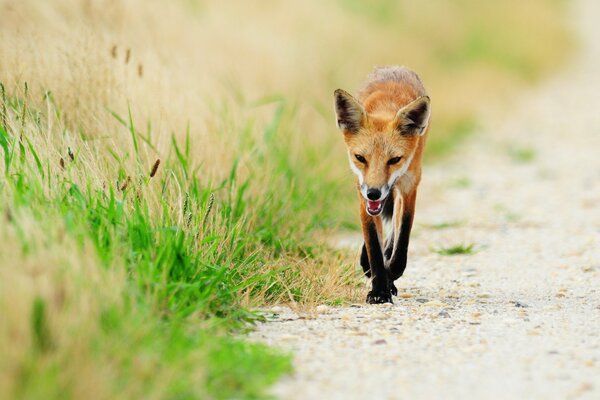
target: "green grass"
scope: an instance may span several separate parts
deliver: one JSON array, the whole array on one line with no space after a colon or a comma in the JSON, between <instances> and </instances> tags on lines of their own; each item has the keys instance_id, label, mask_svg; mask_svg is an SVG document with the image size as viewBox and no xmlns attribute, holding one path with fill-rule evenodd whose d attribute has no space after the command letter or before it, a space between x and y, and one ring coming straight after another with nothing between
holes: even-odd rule
<instances>
[{"instance_id":1,"label":"green grass","mask_svg":"<svg viewBox=\"0 0 600 400\"><path fill-rule=\"evenodd\" d=\"M455 179L449 183L449 187L456 189L463 189L468 188L472 186L472 183L470 179L466 177L461 177Z\"/></svg>"},{"instance_id":2,"label":"green grass","mask_svg":"<svg viewBox=\"0 0 600 400\"><path fill-rule=\"evenodd\" d=\"M462 244L451 245L453 246L441 247L431 249L436 253L440 255L447 256L466 255L470 255L474 254L477 250L476 245L472 243L466 244L460 243Z\"/></svg>"},{"instance_id":3,"label":"green grass","mask_svg":"<svg viewBox=\"0 0 600 400\"><path fill-rule=\"evenodd\" d=\"M103 390L109 398L125 387L140 398L155 392L162 398L193 398L203 393L216 398L264 398L266 387L290 369L290 358L259 345L228 337L228 332L241 330L262 317L249 310L248 306L291 299L309 303L312 295L325 302L339 303L340 292L328 299L328 292L319 293L309 273L304 274L297 261L308 257L318 264L336 254L308 241L308 234L332 220L325 214L313 213L310 219L295 210L305 209L323 189L319 184L309 188L295 176L295 167L288 159L284 143L271 137L280 134L281 110L265 133L262 148L270 158L258 156L256 165L279 172L258 195L250 195L249 181L240 179L234 162L226 179L218 182L202 181L192 159L189 137L181 144L173 137L167 155L153 175L155 162L145 162L143 151L155 145L133 126L133 118L116 116L128 132L130 145L109 149L109 160L97 155L84 138L72 140L73 150L53 142L44 131L47 122L24 99L7 99L9 124L0 127L4 179L0 187L0 215L7 216L2 230L16 232L10 244L23 264L38 261L48 250L57 255L56 266L65 271L97 267L102 271L125 272L125 286L111 297L111 301L98 303L96 314L75 317L81 324L98 326L90 331L73 330L82 337L86 364L110 361L111 373ZM49 321L69 317L68 309L49 306L53 296L33 291L28 332L34 347L24 351L15 369L19 374L7 396L57 398L76 393L75 372L61 372L75 345ZM140 353L165 381L156 384L140 376ZM73 242L75 262L65 253L64 242ZM106 163L113 164L100 172L93 170ZM115 347L128 351L114 355ZM7 275L8 263L0 263ZM78 302L75 295L66 302ZM62 287L61 278L53 284ZM9 340L0 336L0 343Z\"/></svg>"},{"instance_id":4,"label":"green grass","mask_svg":"<svg viewBox=\"0 0 600 400\"><path fill-rule=\"evenodd\" d=\"M507 152L509 156L515 163L519 163L524 164L530 163L535 160L536 156L536 152L533 148L525 146L511 146L507 148Z\"/></svg>"},{"instance_id":5,"label":"green grass","mask_svg":"<svg viewBox=\"0 0 600 400\"><path fill-rule=\"evenodd\" d=\"M462 226L465 222L461 220L455 220L453 221L446 221L437 223L429 224L425 224L421 225L423 226L430 229L440 230L458 227Z\"/></svg>"}]
</instances>

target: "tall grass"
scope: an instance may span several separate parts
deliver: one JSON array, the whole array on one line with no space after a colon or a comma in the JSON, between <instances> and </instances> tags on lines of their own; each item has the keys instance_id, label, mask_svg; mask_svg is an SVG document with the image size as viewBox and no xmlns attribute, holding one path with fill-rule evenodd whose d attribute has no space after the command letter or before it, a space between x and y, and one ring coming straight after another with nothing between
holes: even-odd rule
<instances>
[{"instance_id":1,"label":"tall grass","mask_svg":"<svg viewBox=\"0 0 600 400\"><path fill-rule=\"evenodd\" d=\"M127 142L104 148L96 141L71 133L55 116L60 114L47 95L49 116L43 115L30 106L27 92L6 97L4 119L0 132L3 160L0 211L5 217L2 232L5 258L1 264L0 300L3 310L19 310L7 313L0 343L12 347L13 356L5 359L7 393L28 398L49 391L45 397L61 397L62 389L80 398L79 368L89 368L83 384L102 385L106 390L97 397L110 398L121 392L114 374L121 375L132 395L164 397L208 391L210 395L223 398L258 395L266 384L290 368L287 360L258 345L251 345L223 337L223 331L244 328L244 323L259 318L248 308L271 302L319 302L355 298L357 274L347 256L324 250L324 246L310 237L310 232L327 225L327 208L310 211L312 218L306 218L307 202L313 202L321 186L308 186L292 172L297 168L284 155L289 149L273 138L283 129L278 115L265 133L263 144L247 149L256 153L256 167L271 172L275 178L264 184L261 197L248 196L249 180L239 179L235 161L225 179L217 182L200 180L202 165L194 166L190 150L195 143L189 136L180 144L174 135L163 160L150 162L145 151L154 147L149 134L138 131L131 117L114 116L128 134ZM191 361L174 358L161 366L158 376L164 371L163 381L151 383L139 373L137 351L150 357L148 369L173 352ZM61 369L74 356L73 351L79 352L73 362L82 364L76 369ZM116 349L127 352L120 360L106 360ZM16 332L21 332L21 343L12 343ZM92 369L96 363L107 363L106 368ZM81 339L72 344L69 336L76 335Z\"/></svg>"},{"instance_id":2,"label":"tall grass","mask_svg":"<svg viewBox=\"0 0 600 400\"><path fill-rule=\"evenodd\" d=\"M420 72L434 99L435 116L430 145L438 157L476 126L476 110L482 102L499 104L510 93L556 67L568 42L559 18L563 3L532 0L512 11L517 0L500 3L435 2L426 4L377 0L368 7L358 1L233 3L212 1L68 1L0 0L0 154L0 311L0 397L39 398L264 398L266 386L290 369L289 358L262 346L229 337L260 317L251 309L271 303L316 304L356 301L362 297L355 255L328 249L325 238L340 226L355 227L353 184L339 135L333 125L330 96L336 87L353 88L375 64L407 64Z\"/></svg>"}]
</instances>

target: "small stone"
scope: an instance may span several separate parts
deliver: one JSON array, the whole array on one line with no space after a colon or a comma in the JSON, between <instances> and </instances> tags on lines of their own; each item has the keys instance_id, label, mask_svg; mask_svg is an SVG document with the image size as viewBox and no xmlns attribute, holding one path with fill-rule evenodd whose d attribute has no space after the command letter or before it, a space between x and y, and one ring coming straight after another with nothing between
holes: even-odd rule
<instances>
[{"instance_id":1,"label":"small stone","mask_svg":"<svg viewBox=\"0 0 600 400\"><path fill-rule=\"evenodd\" d=\"M416 301L420 303L427 303L429 300L425 298L417 298Z\"/></svg>"},{"instance_id":2,"label":"small stone","mask_svg":"<svg viewBox=\"0 0 600 400\"><path fill-rule=\"evenodd\" d=\"M329 311L329 307L326 305L320 305L316 307L316 312L319 313L327 313Z\"/></svg>"},{"instance_id":3,"label":"small stone","mask_svg":"<svg viewBox=\"0 0 600 400\"><path fill-rule=\"evenodd\" d=\"M595 361L593 360L586 360L584 364L585 366L590 368L595 366Z\"/></svg>"},{"instance_id":4,"label":"small stone","mask_svg":"<svg viewBox=\"0 0 600 400\"><path fill-rule=\"evenodd\" d=\"M351 320L351 317L347 314L342 314L340 317L341 320L347 321Z\"/></svg>"},{"instance_id":5,"label":"small stone","mask_svg":"<svg viewBox=\"0 0 600 400\"><path fill-rule=\"evenodd\" d=\"M285 308L280 306L274 306L270 308L270 312L278 314L281 313L285 311Z\"/></svg>"},{"instance_id":6,"label":"small stone","mask_svg":"<svg viewBox=\"0 0 600 400\"><path fill-rule=\"evenodd\" d=\"M428 307L447 307L448 305L448 304L436 301L429 301L425 303L423 303L423 306Z\"/></svg>"},{"instance_id":7,"label":"small stone","mask_svg":"<svg viewBox=\"0 0 600 400\"><path fill-rule=\"evenodd\" d=\"M381 320L390 318L389 317L389 315L381 312L376 312L371 315L371 319Z\"/></svg>"},{"instance_id":8,"label":"small stone","mask_svg":"<svg viewBox=\"0 0 600 400\"><path fill-rule=\"evenodd\" d=\"M557 298L562 298L566 297L564 293L559 293L557 294L556 295Z\"/></svg>"},{"instance_id":9,"label":"small stone","mask_svg":"<svg viewBox=\"0 0 600 400\"><path fill-rule=\"evenodd\" d=\"M438 313L439 318L440 317L447 318L451 318L450 314L447 311L443 310Z\"/></svg>"},{"instance_id":10,"label":"small stone","mask_svg":"<svg viewBox=\"0 0 600 400\"><path fill-rule=\"evenodd\" d=\"M372 343L375 345L380 345L387 344L387 341L384 339L379 339Z\"/></svg>"},{"instance_id":11,"label":"small stone","mask_svg":"<svg viewBox=\"0 0 600 400\"><path fill-rule=\"evenodd\" d=\"M529 306L525 303L519 301L515 301L514 303L515 307L520 308L528 308Z\"/></svg>"},{"instance_id":12,"label":"small stone","mask_svg":"<svg viewBox=\"0 0 600 400\"><path fill-rule=\"evenodd\" d=\"M357 330L352 330L354 331L349 331L349 335L356 336L367 336L367 333L363 331Z\"/></svg>"},{"instance_id":13,"label":"small stone","mask_svg":"<svg viewBox=\"0 0 600 400\"><path fill-rule=\"evenodd\" d=\"M408 299L408 298L412 298L414 296L410 293L404 292L403 293L399 293L398 296L398 297Z\"/></svg>"},{"instance_id":14,"label":"small stone","mask_svg":"<svg viewBox=\"0 0 600 400\"><path fill-rule=\"evenodd\" d=\"M481 317L481 313L479 312L475 312L471 314L471 317L474 318L479 318Z\"/></svg>"},{"instance_id":15,"label":"small stone","mask_svg":"<svg viewBox=\"0 0 600 400\"><path fill-rule=\"evenodd\" d=\"M477 297L482 298L489 298L493 296L490 293L486 292L482 292L477 295Z\"/></svg>"},{"instance_id":16,"label":"small stone","mask_svg":"<svg viewBox=\"0 0 600 400\"><path fill-rule=\"evenodd\" d=\"M582 393L593 390L594 388L594 387L591 383L585 382L584 381L577 389L578 393Z\"/></svg>"}]
</instances>

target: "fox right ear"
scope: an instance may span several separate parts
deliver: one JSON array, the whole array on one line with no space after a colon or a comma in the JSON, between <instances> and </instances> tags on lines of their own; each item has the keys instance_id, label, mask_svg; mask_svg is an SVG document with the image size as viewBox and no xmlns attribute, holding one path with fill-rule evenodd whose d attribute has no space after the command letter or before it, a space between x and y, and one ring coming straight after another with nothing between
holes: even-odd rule
<instances>
[{"instance_id":1,"label":"fox right ear","mask_svg":"<svg viewBox=\"0 0 600 400\"><path fill-rule=\"evenodd\" d=\"M402 135L409 136L416 135L421 136L424 134L429 123L430 115L430 98L427 96L422 96L413 101L398 111L393 123L397 129Z\"/></svg>"},{"instance_id":2,"label":"fox right ear","mask_svg":"<svg viewBox=\"0 0 600 400\"><path fill-rule=\"evenodd\" d=\"M340 88L334 91L335 105L335 109L338 128L346 132L357 133L361 127L365 116L365 111L358 101L348 93Z\"/></svg>"}]
</instances>

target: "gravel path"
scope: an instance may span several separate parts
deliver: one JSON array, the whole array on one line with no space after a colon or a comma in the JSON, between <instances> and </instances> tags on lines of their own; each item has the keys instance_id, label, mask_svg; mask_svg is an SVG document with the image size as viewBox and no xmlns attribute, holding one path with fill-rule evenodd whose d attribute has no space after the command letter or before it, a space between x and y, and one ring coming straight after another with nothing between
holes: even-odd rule
<instances>
[{"instance_id":1,"label":"gravel path","mask_svg":"<svg viewBox=\"0 0 600 400\"><path fill-rule=\"evenodd\" d=\"M296 374L278 383L273 392L284 399L440 399L600 399L600 23L600 1L585 0L575 3L573 20L578 22L583 44L581 54L571 67L539 89L519 99L502 119L490 120L479 135L443 165L426 168L419 196L416 221L406 273L397 283L400 293L394 305L361 305L339 308L319 307L317 316L300 316L286 308L277 307L271 322L260 325L252 337L293 352ZM475 244L475 255L442 256L431 249L471 243ZM357 251L359 243L353 243L352 251Z\"/></svg>"}]
</instances>

